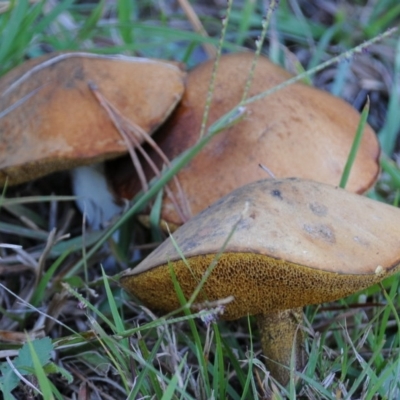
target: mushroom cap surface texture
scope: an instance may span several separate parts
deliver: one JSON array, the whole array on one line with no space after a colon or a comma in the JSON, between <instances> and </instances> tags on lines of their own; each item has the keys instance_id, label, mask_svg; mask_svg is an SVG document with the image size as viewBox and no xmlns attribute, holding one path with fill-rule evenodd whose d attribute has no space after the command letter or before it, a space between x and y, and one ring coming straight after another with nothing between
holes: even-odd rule
<instances>
[{"instance_id":1,"label":"mushroom cap surface texture","mask_svg":"<svg viewBox=\"0 0 400 400\"><path fill-rule=\"evenodd\" d=\"M330 185L294 178L280 179L269 179L251 183L238 189L224 197L183 225L172 236L187 261L188 265L182 260L170 238L165 241L135 268L125 272L121 279L121 285L151 308L168 311L180 308L171 277L170 267L172 267L186 297L190 297L206 270L219 254L218 260L195 302L212 301L234 295L234 301L227 305L222 319L235 319L248 314L260 314L336 300L374 284L397 271L400 263L400 209L360 196ZM223 247L233 229L233 235Z\"/></svg>"},{"instance_id":2,"label":"mushroom cap surface texture","mask_svg":"<svg viewBox=\"0 0 400 400\"><path fill-rule=\"evenodd\" d=\"M279 178L296 176L338 186L359 122L360 114L346 102L326 92L301 83L295 83L247 106L244 118L233 126L215 136L205 148L177 175L192 211L193 216L231 191L245 184L266 178L266 172L259 168L259 163L264 164ZM214 60L209 60L189 72L186 89L181 102L166 123L155 133L154 138L164 153L171 160L198 141ZM220 58L207 127L240 103L254 57L253 52L224 55ZM350 175L347 189L360 194L370 188L378 176L380 148L374 131L368 124L365 128L363 139ZM261 93L291 78L290 74L264 57L259 57L248 97ZM111 162L110 174L116 193L130 199L141 189L133 169L129 167L130 160ZM165 195L161 217L167 222L178 225L182 224L171 201ZM152 150L147 149L152 159L159 160ZM147 168L149 178L155 175ZM179 198L175 188L171 184L171 189Z\"/></svg>"},{"instance_id":3,"label":"mushroom cap surface texture","mask_svg":"<svg viewBox=\"0 0 400 400\"><path fill-rule=\"evenodd\" d=\"M106 56L84 53L62 53L49 55L31 60L12 70L0 79L0 111L3 115L0 121L0 185L4 184L7 178L10 185L17 184L34 179L52 172L101 161L127 153L127 149L124 141L105 110L100 104L90 89L89 84L95 85L101 95L115 106L121 115L129 119L149 133L158 127L171 112L183 94L185 74L177 64L142 58L119 56Z\"/></svg>"}]
</instances>

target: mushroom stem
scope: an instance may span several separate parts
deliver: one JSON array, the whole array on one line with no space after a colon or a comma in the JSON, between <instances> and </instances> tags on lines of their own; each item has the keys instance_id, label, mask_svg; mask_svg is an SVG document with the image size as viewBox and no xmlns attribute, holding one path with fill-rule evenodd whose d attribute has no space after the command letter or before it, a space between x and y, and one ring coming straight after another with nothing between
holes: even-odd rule
<instances>
[{"instance_id":1,"label":"mushroom stem","mask_svg":"<svg viewBox=\"0 0 400 400\"><path fill-rule=\"evenodd\" d=\"M290 365L294 365L296 370L302 369L305 363L305 355L303 345L303 336L302 332L299 328L303 318L303 312L301 307L292 309L261 314L257 315L257 321L260 333L262 350L266 358L265 363L272 376L284 386L290 381L291 371ZM290 361L294 353L294 364Z\"/></svg>"}]
</instances>

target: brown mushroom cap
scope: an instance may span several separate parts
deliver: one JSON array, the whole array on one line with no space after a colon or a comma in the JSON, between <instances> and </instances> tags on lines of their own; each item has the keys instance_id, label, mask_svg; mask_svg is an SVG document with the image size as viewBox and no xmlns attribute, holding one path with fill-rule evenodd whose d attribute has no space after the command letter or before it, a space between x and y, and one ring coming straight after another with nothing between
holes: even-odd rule
<instances>
[{"instance_id":1,"label":"brown mushroom cap","mask_svg":"<svg viewBox=\"0 0 400 400\"><path fill-rule=\"evenodd\" d=\"M129 119L149 133L158 127L171 112L183 93L185 73L176 64L141 58L117 56L104 56L82 53L65 53L46 56L31 60L11 71L0 80L0 113L4 114L0 120L0 185L4 184L7 178L10 185L24 182L55 171L97 162L127 153L127 149L121 136L112 123L106 111L100 105L89 88L88 83L95 84L102 95L114 105L122 115Z\"/></svg>"},{"instance_id":2,"label":"brown mushroom cap","mask_svg":"<svg viewBox=\"0 0 400 400\"><path fill-rule=\"evenodd\" d=\"M151 308L169 311L179 307L170 273L169 261L185 294L188 299L210 264L221 251L228 236L237 223L236 228L211 274L207 280L197 301L216 300L233 295L235 300L227 306L223 318L233 319L249 314L260 314L336 300L380 281L398 270L400 262L400 209L328 185L296 178L258 181L242 187L224 197L186 223L173 234L174 240L187 261L189 266L182 261L171 239L167 239L140 264L136 268L126 271L121 279L121 285Z\"/></svg>"},{"instance_id":3,"label":"brown mushroom cap","mask_svg":"<svg viewBox=\"0 0 400 400\"><path fill-rule=\"evenodd\" d=\"M266 173L258 167L259 162L265 165L279 178L294 176L310 179L338 186L359 122L360 114L344 101L328 93L300 83L296 83L246 107L247 111L245 118L234 126L216 135L205 149L177 175L194 215L234 189L250 182L266 178ZM155 133L154 138L170 160L196 143L198 139L214 60L199 66L189 73L186 90L180 104L164 125ZM254 55L249 52L221 56L210 113L208 127L240 102ZM351 191L360 193L365 191L374 183L379 171L379 145L372 128L366 126L362 142L346 188ZM249 95L256 95L289 79L291 75L262 56L258 61ZM122 197L131 198L140 190L135 174L126 162L118 161L109 168L115 190ZM169 199L165 197L161 219L178 225L182 223ZM156 159L154 152L149 148L149 154ZM148 176L152 175L148 168Z\"/></svg>"}]
</instances>

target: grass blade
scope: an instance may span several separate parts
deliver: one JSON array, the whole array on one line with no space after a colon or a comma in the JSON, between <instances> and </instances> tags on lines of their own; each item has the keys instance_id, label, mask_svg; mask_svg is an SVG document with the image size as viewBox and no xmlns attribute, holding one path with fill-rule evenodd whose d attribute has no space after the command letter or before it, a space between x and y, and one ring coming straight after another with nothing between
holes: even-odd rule
<instances>
[{"instance_id":1,"label":"grass blade","mask_svg":"<svg viewBox=\"0 0 400 400\"><path fill-rule=\"evenodd\" d=\"M357 130L350 152L344 169L342 175L341 180L339 185L341 188L345 188L353 165L361 142L365 126L366 125L369 112L370 103L368 98L366 103L361 114L360 121Z\"/></svg>"}]
</instances>

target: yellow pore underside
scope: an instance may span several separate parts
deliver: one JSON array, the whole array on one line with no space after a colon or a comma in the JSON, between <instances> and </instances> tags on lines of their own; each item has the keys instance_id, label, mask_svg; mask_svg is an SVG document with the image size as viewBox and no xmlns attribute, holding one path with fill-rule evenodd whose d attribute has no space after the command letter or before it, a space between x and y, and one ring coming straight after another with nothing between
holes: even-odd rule
<instances>
[{"instance_id":1,"label":"yellow pore underside","mask_svg":"<svg viewBox=\"0 0 400 400\"><path fill-rule=\"evenodd\" d=\"M384 272L383 268L378 266L375 274L357 275L339 274L310 268L285 261L258 254L244 253L225 253L220 256L218 261L200 292L196 302L213 301L233 296L235 300L227 305L222 318L227 320L239 318L243 316L266 313L279 309L281 310L332 301L346 296L368 287L393 273L396 267ZM153 309L165 311L172 311L180 307L171 276L171 268L173 270L187 300L190 296L217 255L209 255L192 257L187 260L189 267L181 260L153 268L143 273L124 276L121 280L122 287L137 297L147 306Z\"/></svg>"}]
</instances>

